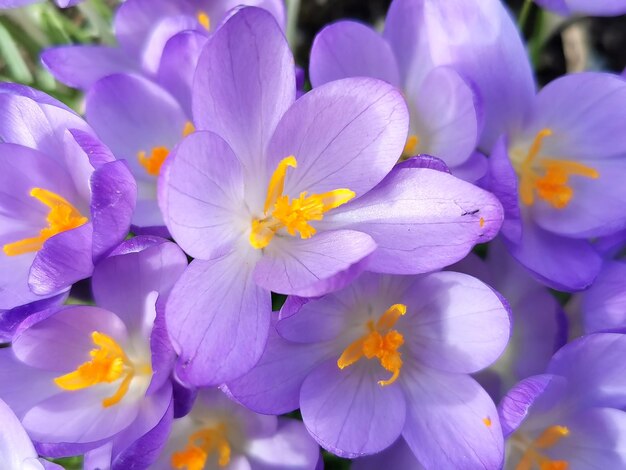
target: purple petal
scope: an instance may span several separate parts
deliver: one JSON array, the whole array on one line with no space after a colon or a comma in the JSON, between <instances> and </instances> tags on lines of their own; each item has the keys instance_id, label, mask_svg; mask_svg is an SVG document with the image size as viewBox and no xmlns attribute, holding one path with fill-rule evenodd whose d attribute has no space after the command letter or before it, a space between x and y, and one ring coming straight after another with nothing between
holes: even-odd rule
<instances>
[{"instance_id":1,"label":"purple petal","mask_svg":"<svg viewBox=\"0 0 626 470\"><path fill-rule=\"evenodd\" d=\"M34 313L50 308L58 306L64 303L68 296L68 291L59 295L53 297L35 301L25 305L8 310L0 311L0 343L8 343L12 341L13 335L17 329L20 323ZM15 277L16 273L14 270L9 273Z\"/></svg>"},{"instance_id":2,"label":"purple petal","mask_svg":"<svg viewBox=\"0 0 626 470\"><path fill-rule=\"evenodd\" d=\"M626 263L619 261L607 261L592 287L582 294L582 307L585 329L586 333L591 333L607 329L626 327Z\"/></svg>"},{"instance_id":3,"label":"purple petal","mask_svg":"<svg viewBox=\"0 0 626 470\"><path fill-rule=\"evenodd\" d=\"M103 165L95 171L91 179L92 196L91 203L91 212L93 227L93 258L95 262L104 256L127 236L137 197L137 186L133 177L124 161L115 161Z\"/></svg>"},{"instance_id":4,"label":"purple petal","mask_svg":"<svg viewBox=\"0 0 626 470\"><path fill-rule=\"evenodd\" d=\"M41 59L44 65L56 79L68 86L85 90L93 86L95 82L104 77L112 74L133 71L138 67L127 54L120 48L107 46L84 46L63 46L50 48L42 52Z\"/></svg>"},{"instance_id":5,"label":"purple petal","mask_svg":"<svg viewBox=\"0 0 626 470\"><path fill-rule=\"evenodd\" d=\"M510 332L510 322L508 308L491 288L477 279L461 273L441 272L418 278L399 301L407 305L407 314L403 317L406 346L414 358L429 367L442 371L456 373L473 373L488 366L500 356L507 344Z\"/></svg>"},{"instance_id":6,"label":"purple petal","mask_svg":"<svg viewBox=\"0 0 626 470\"><path fill-rule=\"evenodd\" d=\"M166 308L166 320L172 341L179 354L178 375L185 381L195 385L215 385L235 379L251 369L261 356L267 340L271 309L270 294L255 285L251 276L249 262L243 255L233 252L210 260L194 260L183 274L171 293Z\"/></svg>"},{"instance_id":7,"label":"purple petal","mask_svg":"<svg viewBox=\"0 0 626 470\"><path fill-rule=\"evenodd\" d=\"M77 228L59 233L48 239L37 253L30 270L29 277L29 285L32 291L39 295L51 295L56 294L70 287L73 283L90 276L93 270L92 251L93 223L87 223Z\"/></svg>"},{"instance_id":8,"label":"purple petal","mask_svg":"<svg viewBox=\"0 0 626 470\"><path fill-rule=\"evenodd\" d=\"M392 86L381 81L367 78L348 78L323 85L304 95L283 116L270 143L268 153L267 171L270 175L282 159L293 154L298 162L297 168L287 174L285 182L285 193L297 197L301 192L320 193L346 187L361 196L381 181L388 173L401 155L407 133L408 115L405 103L399 91Z\"/></svg>"},{"instance_id":9,"label":"purple petal","mask_svg":"<svg viewBox=\"0 0 626 470\"><path fill-rule=\"evenodd\" d=\"M364 24L353 21L339 21L324 28L316 36L312 46L309 71L314 88L337 79L352 77L370 77L386 81L392 85L399 86L400 82L399 70L391 47L377 32Z\"/></svg>"},{"instance_id":10,"label":"purple petal","mask_svg":"<svg viewBox=\"0 0 626 470\"><path fill-rule=\"evenodd\" d=\"M20 422L8 405L0 399L0 420L2 424L0 431L0 461L8 468L27 468L23 465L27 459L37 459L37 454L30 439L26 433Z\"/></svg>"},{"instance_id":11,"label":"purple petal","mask_svg":"<svg viewBox=\"0 0 626 470\"><path fill-rule=\"evenodd\" d=\"M424 469L408 446L403 438L400 438L389 448L375 455L357 459L353 461L350 468L354 470L379 470L384 468L391 469L403 469L422 470Z\"/></svg>"},{"instance_id":12,"label":"purple petal","mask_svg":"<svg viewBox=\"0 0 626 470\"><path fill-rule=\"evenodd\" d=\"M536 399L542 395L553 379L553 375L546 374L528 377L517 384L504 396L498 406L498 412L503 434L505 438L514 432L520 426L527 416Z\"/></svg>"},{"instance_id":13,"label":"purple petal","mask_svg":"<svg viewBox=\"0 0 626 470\"><path fill-rule=\"evenodd\" d=\"M376 250L376 245L368 234L347 230L333 230L319 233L309 239L290 238L286 239L276 238L265 251L264 255L256 265L253 275L256 283L267 290L291 295L316 296L342 288L358 275L363 268L354 270L350 268Z\"/></svg>"},{"instance_id":14,"label":"purple petal","mask_svg":"<svg viewBox=\"0 0 626 470\"><path fill-rule=\"evenodd\" d=\"M339 369L334 358L317 367L305 380L301 388L300 403L303 420L310 433L324 448L340 456L350 458L376 453L390 446L399 436L404 425L406 413L406 404L402 389L396 384L385 387L378 385L377 370L371 367L367 361L360 361L343 370Z\"/></svg>"},{"instance_id":15,"label":"purple petal","mask_svg":"<svg viewBox=\"0 0 626 470\"><path fill-rule=\"evenodd\" d=\"M417 369L407 370L411 365L405 364L401 377L407 397L407 420L402 435L417 458L425 468L501 468L503 457L503 439L497 412L495 406L485 391L470 377L463 375L440 374L426 369Z\"/></svg>"},{"instance_id":16,"label":"purple petal","mask_svg":"<svg viewBox=\"0 0 626 470\"><path fill-rule=\"evenodd\" d=\"M169 157L167 166L159 184L161 188L160 203L169 231L185 251L195 258L208 259L222 248L230 245L238 238L242 237L240 218L242 212L246 212L244 205L244 180L241 166L233 152L226 142L217 135L209 132L197 132L185 139L178 148L175 154ZM247 250L252 251L253 247L249 246Z\"/></svg>"},{"instance_id":17,"label":"purple petal","mask_svg":"<svg viewBox=\"0 0 626 470\"><path fill-rule=\"evenodd\" d=\"M228 391L236 400L255 412L269 414L281 414L293 411L299 407L300 391L302 384L309 373L322 362L337 353L325 343L300 344L287 341L280 336L271 328L266 349L258 363L251 371L239 378L228 383Z\"/></svg>"},{"instance_id":18,"label":"purple petal","mask_svg":"<svg viewBox=\"0 0 626 470\"><path fill-rule=\"evenodd\" d=\"M538 4L544 8L548 9L562 15L574 15L578 14L582 15L599 16L616 16L626 14L626 6L622 0L604 0L600 1L580 0L536 0Z\"/></svg>"},{"instance_id":19,"label":"purple petal","mask_svg":"<svg viewBox=\"0 0 626 470\"><path fill-rule=\"evenodd\" d=\"M212 37L200 57L197 69L203 72L196 75L193 92L193 108L194 122L198 129L213 131L225 139L244 166L252 173L264 169L263 160L267 144L279 120L295 98L295 73L293 58L285 38L274 18L266 11L255 8L243 8L231 17Z\"/></svg>"},{"instance_id":20,"label":"purple petal","mask_svg":"<svg viewBox=\"0 0 626 470\"><path fill-rule=\"evenodd\" d=\"M464 163L455 167L453 173L455 176L469 182L476 183L484 177L488 170L488 165L489 165L487 157L483 154L475 150Z\"/></svg>"},{"instance_id":21,"label":"purple petal","mask_svg":"<svg viewBox=\"0 0 626 470\"><path fill-rule=\"evenodd\" d=\"M443 172L426 169L401 167L391 172L377 187L362 197L335 210L327 216L328 222L333 227L357 230L367 233L376 241L378 248L369 259L368 270L400 274L410 274L433 271L455 262L464 257L475 244L491 240L499 229L502 219L502 208L495 197L483 190Z\"/></svg>"}]
</instances>

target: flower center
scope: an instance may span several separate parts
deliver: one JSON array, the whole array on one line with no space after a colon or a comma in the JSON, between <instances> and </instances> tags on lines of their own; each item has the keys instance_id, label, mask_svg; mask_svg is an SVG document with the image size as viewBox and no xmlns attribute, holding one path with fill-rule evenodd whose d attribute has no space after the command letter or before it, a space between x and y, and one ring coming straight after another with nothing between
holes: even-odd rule
<instances>
[{"instance_id":1,"label":"flower center","mask_svg":"<svg viewBox=\"0 0 626 470\"><path fill-rule=\"evenodd\" d=\"M155 176L159 175L163 164L169 155L170 151L167 147L163 146L152 147L149 155L143 150L137 153L138 160L141 165L149 175ZM194 126L191 121L187 121L182 132L182 136L185 137L196 131Z\"/></svg>"},{"instance_id":2,"label":"flower center","mask_svg":"<svg viewBox=\"0 0 626 470\"><path fill-rule=\"evenodd\" d=\"M135 366L128 358L121 346L113 339L106 334L95 331L91 334L94 344L99 347L90 351L91 360L82 364L74 371L54 379L55 384L62 389L69 391L79 390L103 383L111 383L122 380L115 394L101 401L104 408L109 407L121 401L126 394L133 379L137 372ZM148 364L140 368L140 373L151 374L151 368Z\"/></svg>"},{"instance_id":3,"label":"flower center","mask_svg":"<svg viewBox=\"0 0 626 470\"><path fill-rule=\"evenodd\" d=\"M355 197L355 193L348 189L339 189L320 194L314 194L308 195L306 191L301 193L297 199L291 199L283 193L287 167L297 168L297 162L295 156L289 156L280 161L269 182L264 209L264 217L252 219L252 228L249 241L254 248L261 249L267 246L278 231L284 228L290 236L295 236L298 231L301 238L306 239L314 235L316 231L314 227L310 225L310 221L317 221L322 220L325 213L348 202Z\"/></svg>"},{"instance_id":4,"label":"flower center","mask_svg":"<svg viewBox=\"0 0 626 470\"><path fill-rule=\"evenodd\" d=\"M208 31L210 31L211 27L211 23L209 15L204 11L199 11L196 16L197 20L200 24L203 27Z\"/></svg>"},{"instance_id":5,"label":"flower center","mask_svg":"<svg viewBox=\"0 0 626 470\"><path fill-rule=\"evenodd\" d=\"M564 437L569 436L569 429L564 426L555 425L548 428L534 441L529 444L522 442L521 443L526 449L520 461L515 468L515 470L531 470L536 467L539 470L567 470L569 462L561 460L552 460L540 452L550 448ZM521 440L522 439L514 435L513 439Z\"/></svg>"},{"instance_id":6,"label":"flower center","mask_svg":"<svg viewBox=\"0 0 626 470\"><path fill-rule=\"evenodd\" d=\"M546 128L538 132L525 158L517 168L520 179L520 185L519 189L521 200L526 206L533 206L535 199L535 193L541 198L557 209L564 209L573 197L574 191L568 184L570 176L577 176L595 179L600 178L597 170L580 163L572 161L547 158L538 158L541 151L543 140L553 134L552 130Z\"/></svg>"},{"instance_id":7,"label":"flower center","mask_svg":"<svg viewBox=\"0 0 626 470\"><path fill-rule=\"evenodd\" d=\"M3 250L7 256L14 256L36 251L40 250L45 242L53 236L59 233L79 227L86 223L88 219L82 215L74 206L61 196L50 191L40 188L34 188L29 192L31 196L50 208L50 210L46 218L48 226L42 229L38 236L24 239L4 245Z\"/></svg>"},{"instance_id":8,"label":"flower center","mask_svg":"<svg viewBox=\"0 0 626 470\"><path fill-rule=\"evenodd\" d=\"M405 160L416 155L418 146L419 146L420 140L418 135L413 134L408 136L405 146L403 150L401 160Z\"/></svg>"},{"instance_id":9,"label":"flower center","mask_svg":"<svg viewBox=\"0 0 626 470\"><path fill-rule=\"evenodd\" d=\"M171 459L172 466L177 469L196 470L202 470L205 466L208 457L213 453L217 454L217 462L220 467L225 467L230 463L231 453L231 448L226 436L226 428L224 424L220 424L212 428L204 428L194 433L189 437L187 445L182 451L173 452Z\"/></svg>"},{"instance_id":10,"label":"flower center","mask_svg":"<svg viewBox=\"0 0 626 470\"><path fill-rule=\"evenodd\" d=\"M390 379L378 381L378 385L385 386L390 385L398 379L402 363L401 354L398 350L404 343L403 335L396 330L392 329L398 319L406 313L406 304L394 304L381 316L376 324L371 319L366 323L367 333L348 346L343 352L337 362L339 369L343 369L355 363L363 357L370 359L378 359L382 367L393 374Z\"/></svg>"}]
</instances>

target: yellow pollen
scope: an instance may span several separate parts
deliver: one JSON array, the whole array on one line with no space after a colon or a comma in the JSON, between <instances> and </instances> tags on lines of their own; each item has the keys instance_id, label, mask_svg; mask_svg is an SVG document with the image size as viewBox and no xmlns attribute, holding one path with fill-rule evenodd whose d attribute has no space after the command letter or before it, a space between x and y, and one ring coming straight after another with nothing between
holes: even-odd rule
<instances>
[{"instance_id":1,"label":"yellow pollen","mask_svg":"<svg viewBox=\"0 0 626 470\"><path fill-rule=\"evenodd\" d=\"M86 223L88 219L82 215L74 206L61 196L53 192L40 188L34 188L30 191L30 195L51 209L46 218L48 226L42 229L38 236L24 239L4 245L3 250L7 256L15 256L40 250L45 242L50 238L59 233L79 227Z\"/></svg>"},{"instance_id":2,"label":"yellow pollen","mask_svg":"<svg viewBox=\"0 0 626 470\"><path fill-rule=\"evenodd\" d=\"M490 427L492 426L492 420L488 417L486 417L482 420L485 425L485 426Z\"/></svg>"},{"instance_id":3,"label":"yellow pollen","mask_svg":"<svg viewBox=\"0 0 626 470\"><path fill-rule=\"evenodd\" d=\"M284 229L289 235L294 236L298 233L303 240L312 237L316 232L315 228L309 223L312 221L319 221L323 219L325 213L348 202L355 197L355 193L348 189L339 189L320 194L314 194L308 195L306 191L301 193L298 198L290 199L288 195L283 195L286 174L289 167L296 168L298 163L293 155L281 160L271 178L268 186L267 195L264 206L264 217L253 219L249 241L252 246L257 249L265 248L279 230Z\"/></svg>"},{"instance_id":4,"label":"yellow pollen","mask_svg":"<svg viewBox=\"0 0 626 470\"><path fill-rule=\"evenodd\" d=\"M485 224L485 219L482 217L480 217L479 220L479 224L480 228L484 228Z\"/></svg>"},{"instance_id":5,"label":"yellow pollen","mask_svg":"<svg viewBox=\"0 0 626 470\"><path fill-rule=\"evenodd\" d=\"M515 470L531 470L534 464L540 470L566 470L569 466L567 461L559 460L552 460L539 451L551 448L559 442L564 437L569 436L569 429L564 426L555 425L548 428L533 442L528 446Z\"/></svg>"},{"instance_id":6,"label":"yellow pollen","mask_svg":"<svg viewBox=\"0 0 626 470\"><path fill-rule=\"evenodd\" d=\"M533 206L535 199L535 194L557 209L563 209L568 205L574 195L574 191L568 184L570 176L577 176L596 179L600 176L597 170L578 162L539 157L544 139L553 135L552 130L546 128L538 132L525 158L518 169L520 180L519 190L522 203L528 206Z\"/></svg>"},{"instance_id":7,"label":"yellow pollen","mask_svg":"<svg viewBox=\"0 0 626 470\"><path fill-rule=\"evenodd\" d=\"M158 176L160 172L162 166L169 154L169 149L161 146L162 147L154 147L148 157L145 151L139 151L138 156L139 163L143 166L147 173L153 176Z\"/></svg>"},{"instance_id":8,"label":"yellow pollen","mask_svg":"<svg viewBox=\"0 0 626 470\"><path fill-rule=\"evenodd\" d=\"M216 427L202 429L194 433L189 437L187 445L182 451L174 452L171 457L171 464L175 469L198 470L204 469L208 458L213 453L217 453L217 462L220 467L225 467L230 463L231 453L231 448L226 436L226 428L222 423Z\"/></svg>"},{"instance_id":9,"label":"yellow pollen","mask_svg":"<svg viewBox=\"0 0 626 470\"><path fill-rule=\"evenodd\" d=\"M111 383L122 380L117 390L111 397L105 398L102 402L102 406L106 408L116 404L122 400L128 390L136 371L133 365L117 342L106 334L95 331L91 334L94 344L99 347L90 351L91 360L82 364L74 371L54 379L55 384L63 390L74 391L83 389L103 383Z\"/></svg>"},{"instance_id":10,"label":"yellow pollen","mask_svg":"<svg viewBox=\"0 0 626 470\"><path fill-rule=\"evenodd\" d=\"M197 21L208 31L210 31L211 27L211 23L209 15L205 12L200 10L197 14Z\"/></svg>"},{"instance_id":11,"label":"yellow pollen","mask_svg":"<svg viewBox=\"0 0 626 470\"><path fill-rule=\"evenodd\" d=\"M416 155L418 146L420 142L419 136L415 135L409 135L406 142L405 146L403 150L402 157L405 158L411 157Z\"/></svg>"},{"instance_id":12,"label":"yellow pollen","mask_svg":"<svg viewBox=\"0 0 626 470\"><path fill-rule=\"evenodd\" d=\"M381 366L393 375L387 380L381 380L377 383L382 386L393 384L398 378L402 364L401 354L398 350L404 343L403 335L396 330L392 329L398 319L406 313L406 304L394 304L381 316L376 324L371 319L366 326L368 332L348 346L343 352L337 362L338 369L343 369L357 362L363 357L370 359L378 359Z\"/></svg>"},{"instance_id":13,"label":"yellow pollen","mask_svg":"<svg viewBox=\"0 0 626 470\"><path fill-rule=\"evenodd\" d=\"M186 137L194 132L195 132L195 127L191 121L186 121L182 133L183 137Z\"/></svg>"}]
</instances>

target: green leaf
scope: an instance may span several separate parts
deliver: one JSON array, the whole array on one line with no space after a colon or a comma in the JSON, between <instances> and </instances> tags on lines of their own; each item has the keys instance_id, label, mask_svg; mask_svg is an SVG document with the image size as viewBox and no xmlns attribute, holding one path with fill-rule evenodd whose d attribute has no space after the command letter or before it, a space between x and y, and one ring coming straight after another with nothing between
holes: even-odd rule
<instances>
[{"instance_id":1,"label":"green leaf","mask_svg":"<svg viewBox=\"0 0 626 470\"><path fill-rule=\"evenodd\" d=\"M29 84L33 82L33 77L21 53L18 45L6 27L2 24L0 24L0 55L5 62L10 75L14 81Z\"/></svg>"}]
</instances>

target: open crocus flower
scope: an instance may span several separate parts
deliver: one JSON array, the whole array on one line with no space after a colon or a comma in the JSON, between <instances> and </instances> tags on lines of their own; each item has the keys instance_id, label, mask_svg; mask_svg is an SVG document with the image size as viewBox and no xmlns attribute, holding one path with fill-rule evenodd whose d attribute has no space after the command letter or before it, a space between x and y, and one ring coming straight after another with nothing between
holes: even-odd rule
<instances>
[{"instance_id":1,"label":"open crocus flower","mask_svg":"<svg viewBox=\"0 0 626 470\"><path fill-rule=\"evenodd\" d=\"M512 315L512 335L504 353L493 365L478 374L478 379L496 402L516 383L528 376L544 373L553 355L567 340L567 320L561 307L555 298L546 287L534 280L507 252L501 241L497 240L489 244L487 258L482 260L473 253L449 269L466 273L480 279L496 289L508 302Z\"/></svg>"},{"instance_id":2,"label":"open crocus flower","mask_svg":"<svg viewBox=\"0 0 626 470\"><path fill-rule=\"evenodd\" d=\"M272 416L256 414L230 400L219 389L204 389L199 392L196 401L189 415L174 421L169 439L159 458L151 468L158 470L183 469L191 470L214 469L234 470L239 469L262 470L314 470L320 458L319 448L300 421Z\"/></svg>"},{"instance_id":3,"label":"open crocus flower","mask_svg":"<svg viewBox=\"0 0 626 470\"><path fill-rule=\"evenodd\" d=\"M306 428L323 447L341 456L354 457L376 453L390 446L401 436L417 459L427 468L498 468L503 458L503 442L495 406L488 394L468 375L490 365L497 359L508 341L510 324L508 313L498 294L479 280L460 273L441 272L420 276L393 276L365 273L344 290L310 301L294 297L288 298L264 354L257 366L248 374L227 385L235 398L253 410L264 413L284 413L300 407Z\"/></svg>"},{"instance_id":4,"label":"open crocus flower","mask_svg":"<svg viewBox=\"0 0 626 470\"><path fill-rule=\"evenodd\" d=\"M571 15L580 14L596 16L618 16L626 13L626 3L622 0L534 0L542 7L555 12L561 15Z\"/></svg>"},{"instance_id":5,"label":"open crocus flower","mask_svg":"<svg viewBox=\"0 0 626 470\"><path fill-rule=\"evenodd\" d=\"M94 264L127 236L136 196L136 185L124 162L116 161L107 148L95 138L90 128L75 114L59 102L41 92L17 85L4 84L0 89L0 221L0 310L9 310L62 293L75 282L91 275Z\"/></svg>"},{"instance_id":6,"label":"open crocus flower","mask_svg":"<svg viewBox=\"0 0 626 470\"><path fill-rule=\"evenodd\" d=\"M63 467L42 459L38 459L37 453L29 437L16 416L6 403L0 400L0 421L2 425L0 428L0 460L5 467L9 469L48 470L62 470Z\"/></svg>"},{"instance_id":7,"label":"open crocus flower","mask_svg":"<svg viewBox=\"0 0 626 470\"><path fill-rule=\"evenodd\" d=\"M445 266L465 256L475 243L492 239L500 226L501 208L492 195L442 171L419 167L421 160L411 160L391 171L402 152L407 133L408 115L401 94L389 84L370 78L343 79L317 88L295 101L294 62L285 39L273 16L261 9L245 7L233 16L211 38L200 59L194 84L194 122L200 131L188 136L167 160L159 181L159 200L170 234L194 260L172 292L166 311L168 329L180 356L177 372L180 378L196 385L219 384L243 374L255 364L265 347L270 321L270 291L314 297L343 286L364 269L387 272L425 272ZM233 75L219 73L229 69Z\"/></svg>"},{"instance_id":8,"label":"open crocus flower","mask_svg":"<svg viewBox=\"0 0 626 470\"><path fill-rule=\"evenodd\" d=\"M107 258L97 265L93 278L94 297L98 306L70 306L50 309L31 316L21 324L10 348L0 350L0 397L9 403L19 417L41 454L54 457L76 455L97 449L98 457L108 456L107 466L123 469L128 461L150 462L171 422L173 409L170 373L174 357L164 326L161 306L172 285L186 266L186 257L176 245L159 238L138 237L124 242Z\"/></svg>"},{"instance_id":9,"label":"open crocus flower","mask_svg":"<svg viewBox=\"0 0 626 470\"><path fill-rule=\"evenodd\" d=\"M450 167L452 174L473 181L481 177L486 169L486 162L481 154L475 153L479 129L479 114L476 107L474 92L454 69L447 67L437 67L434 63L426 35L408 35L406 29L416 18L406 14L401 7L392 6L385 27L384 37L366 25L352 21L341 21L324 28L316 37L311 50L310 70L311 80L314 87L342 78L363 76L382 79L401 89L409 105L410 117L409 133L403 153L404 158L420 154L436 155Z\"/></svg>"},{"instance_id":10,"label":"open crocus flower","mask_svg":"<svg viewBox=\"0 0 626 470\"><path fill-rule=\"evenodd\" d=\"M500 139L490 155L490 174L484 184L498 195L505 207L506 219L502 229L503 238L511 254L538 278L550 286L562 290L579 290L589 286L600 270L601 259L588 239L608 235L625 228L626 213L623 209L626 199L622 177L626 170L626 139L620 129L621 123L626 117L626 82L619 77L600 73L581 73L560 78L548 85L529 104L528 119L520 130Z\"/></svg>"},{"instance_id":11,"label":"open crocus flower","mask_svg":"<svg viewBox=\"0 0 626 470\"><path fill-rule=\"evenodd\" d=\"M132 72L144 75L159 82L184 103L189 101L189 95L183 100L184 89L189 87L198 54L207 37L239 6L250 5L265 8L274 15L279 24L283 25L285 20L284 0L182 0L173 2L169 0L128 0L122 4L116 12L113 26L119 46L84 45L64 46L49 49L42 54L42 60L56 78L67 85L86 90L99 79L111 74Z\"/></svg>"},{"instance_id":12,"label":"open crocus flower","mask_svg":"<svg viewBox=\"0 0 626 470\"><path fill-rule=\"evenodd\" d=\"M607 260L604 264L598 277L589 289L579 294L581 301L580 305L585 332L590 333L606 330L626 328L626 262L622 260Z\"/></svg>"},{"instance_id":13,"label":"open crocus flower","mask_svg":"<svg viewBox=\"0 0 626 470\"><path fill-rule=\"evenodd\" d=\"M613 333L598 333L581 338L563 347L554 357L544 375L534 376L524 380L511 390L499 405L499 412L504 434L507 439L507 453L505 469L509 470L554 469L583 470L592 467L616 469L626 467L626 412L622 411L626 405L626 367L623 359L626 352L626 335Z\"/></svg>"}]
</instances>

